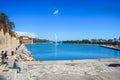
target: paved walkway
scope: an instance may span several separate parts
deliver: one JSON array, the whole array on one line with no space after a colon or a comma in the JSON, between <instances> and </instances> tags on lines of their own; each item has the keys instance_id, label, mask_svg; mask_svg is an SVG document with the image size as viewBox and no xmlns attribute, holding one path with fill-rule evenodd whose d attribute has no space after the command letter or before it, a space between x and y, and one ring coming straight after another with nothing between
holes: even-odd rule
<instances>
[{"instance_id":1,"label":"paved walkway","mask_svg":"<svg viewBox=\"0 0 120 80\"><path fill-rule=\"evenodd\" d=\"M104 59L100 60L92 60L76 61L55 61L41 62L37 61L37 62L35 61L31 62L27 62L28 66L29 67L25 70L23 70L23 72L19 74L17 74L17 80L120 80L120 59Z\"/></svg>"}]
</instances>

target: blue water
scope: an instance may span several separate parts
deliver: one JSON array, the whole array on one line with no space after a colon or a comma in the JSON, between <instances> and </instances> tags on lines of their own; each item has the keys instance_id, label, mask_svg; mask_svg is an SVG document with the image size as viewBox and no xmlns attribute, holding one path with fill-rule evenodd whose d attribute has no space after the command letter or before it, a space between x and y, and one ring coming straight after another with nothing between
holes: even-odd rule
<instances>
[{"instance_id":1,"label":"blue water","mask_svg":"<svg viewBox=\"0 0 120 80\"><path fill-rule=\"evenodd\" d=\"M34 44L30 45L26 45L26 46L28 49L29 50L33 53L32 54L36 60L74 60L89 59L94 59L109 58L120 58L120 51L106 48L101 47L92 45L88 45L72 44L61 44L57 45L51 44Z\"/></svg>"}]
</instances>

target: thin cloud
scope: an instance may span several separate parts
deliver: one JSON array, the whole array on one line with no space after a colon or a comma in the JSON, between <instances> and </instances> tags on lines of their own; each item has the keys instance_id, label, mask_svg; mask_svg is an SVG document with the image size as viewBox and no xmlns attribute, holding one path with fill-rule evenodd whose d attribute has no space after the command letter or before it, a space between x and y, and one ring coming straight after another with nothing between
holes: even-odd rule
<instances>
[{"instance_id":1,"label":"thin cloud","mask_svg":"<svg viewBox=\"0 0 120 80\"><path fill-rule=\"evenodd\" d=\"M19 35L17 36L27 36L33 38L37 37L38 36L34 33L30 32L25 32L17 31L15 32Z\"/></svg>"},{"instance_id":2,"label":"thin cloud","mask_svg":"<svg viewBox=\"0 0 120 80\"><path fill-rule=\"evenodd\" d=\"M59 14L59 10L56 10L52 13L55 15Z\"/></svg>"}]
</instances>

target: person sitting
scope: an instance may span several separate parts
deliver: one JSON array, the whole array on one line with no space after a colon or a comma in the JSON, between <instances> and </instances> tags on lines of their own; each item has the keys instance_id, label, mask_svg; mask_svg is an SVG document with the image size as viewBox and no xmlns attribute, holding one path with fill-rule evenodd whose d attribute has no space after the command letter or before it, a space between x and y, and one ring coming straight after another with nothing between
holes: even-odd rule
<instances>
[{"instance_id":1,"label":"person sitting","mask_svg":"<svg viewBox=\"0 0 120 80\"><path fill-rule=\"evenodd\" d=\"M7 51L5 51L4 56L4 58L8 59L8 56Z\"/></svg>"},{"instance_id":2,"label":"person sitting","mask_svg":"<svg viewBox=\"0 0 120 80\"><path fill-rule=\"evenodd\" d=\"M4 51L1 51L1 63L3 63L4 55Z\"/></svg>"},{"instance_id":3,"label":"person sitting","mask_svg":"<svg viewBox=\"0 0 120 80\"><path fill-rule=\"evenodd\" d=\"M13 59L12 60L16 59L16 56L14 51L11 51L11 56L9 58Z\"/></svg>"},{"instance_id":4,"label":"person sitting","mask_svg":"<svg viewBox=\"0 0 120 80\"><path fill-rule=\"evenodd\" d=\"M4 56L4 51L1 51L1 58L5 57Z\"/></svg>"},{"instance_id":5,"label":"person sitting","mask_svg":"<svg viewBox=\"0 0 120 80\"><path fill-rule=\"evenodd\" d=\"M11 51L11 56L14 56L14 51Z\"/></svg>"},{"instance_id":6,"label":"person sitting","mask_svg":"<svg viewBox=\"0 0 120 80\"><path fill-rule=\"evenodd\" d=\"M1 52L1 56L2 62L1 60L1 65L4 64L8 65L8 64L7 60L8 62L7 54L7 50L4 54L4 51Z\"/></svg>"},{"instance_id":7,"label":"person sitting","mask_svg":"<svg viewBox=\"0 0 120 80\"><path fill-rule=\"evenodd\" d=\"M7 63L8 59L7 58L3 58L2 64L4 64L8 65L8 61Z\"/></svg>"},{"instance_id":8,"label":"person sitting","mask_svg":"<svg viewBox=\"0 0 120 80\"><path fill-rule=\"evenodd\" d=\"M18 64L18 60L16 58L14 61L13 67L16 68L18 73L22 72L21 69L21 68Z\"/></svg>"}]
</instances>

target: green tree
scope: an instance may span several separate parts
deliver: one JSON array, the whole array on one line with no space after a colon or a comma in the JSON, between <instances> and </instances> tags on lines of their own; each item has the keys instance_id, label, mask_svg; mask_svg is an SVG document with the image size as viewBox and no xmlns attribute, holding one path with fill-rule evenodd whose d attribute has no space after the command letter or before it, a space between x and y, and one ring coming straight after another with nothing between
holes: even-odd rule
<instances>
[{"instance_id":1,"label":"green tree","mask_svg":"<svg viewBox=\"0 0 120 80\"><path fill-rule=\"evenodd\" d=\"M120 36L119 38L118 41L119 39L118 46L119 48L120 46Z\"/></svg>"},{"instance_id":2,"label":"green tree","mask_svg":"<svg viewBox=\"0 0 120 80\"><path fill-rule=\"evenodd\" d=\"M120 43L120 36L118 40L119 40Z\"/></svg>"},{"instance_id":3,"label":"green tree","mask_svg":"<svg viewBox=\"0 0 120 80\"><path fill-rule=\"evenodd\" d=\"M97 40L95 39L91 39L91 42L92 44L96 44Z\"/></svg>"},{"instance_id":4,"label":"green tree","mask_svg":"<svg viewBox=\"0 0 120 80\"><path fill-rule=\"evenodd\" d=\"M0 22L4 24L11 30L13 30L14 27L15 29L15 24L9 20L8 16L4 13L0 13Z\"/></svg>"},{"instance_id":5,"label":"green tree","mask_svg":"<svg viewBox=\"0 0 120 80\"><path fill-rule=\"evenodd\" d=\"M14 30L12 29L16 27L15 26L14 22L10 22L8 23L8 27L10 30Z\"/></svg>"},{"instance_id":6,"label":"green tree","mask_svg":"<svg viewBox=\"0 0 120 80\"><path fill-rule=\"evenodd\" d=\"M9 20L8 21L8 16L4 13L0 13L0 22L4 23L2 24L7 24Z\"/></svg>"}]
</instances>

